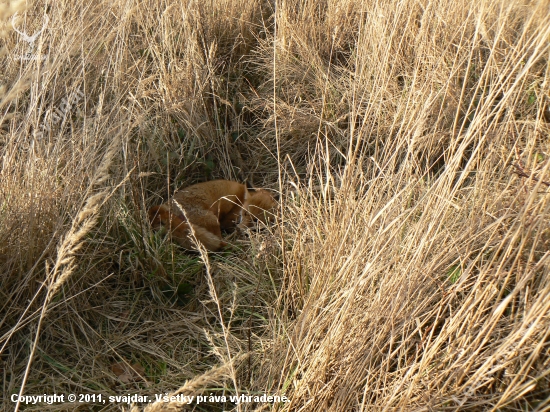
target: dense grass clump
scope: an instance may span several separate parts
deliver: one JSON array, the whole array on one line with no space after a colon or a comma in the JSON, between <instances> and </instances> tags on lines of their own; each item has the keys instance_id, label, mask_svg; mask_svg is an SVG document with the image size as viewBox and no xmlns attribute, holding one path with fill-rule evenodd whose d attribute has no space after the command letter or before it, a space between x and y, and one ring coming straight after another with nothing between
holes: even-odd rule
<instances>
[{"instance_id":1,"label":"dense grass clump","mask_svg":"<svg viewBox=\"0 0 550 412\"><path fill-rule=\"evenodd\" d=\"M546 1L510 0L404 1L324 0L113 1L101 2L39 0L32 2L12 1L0 4L0 344L3 410L175 410L375 411L380 410L542 411L550 408L550 28L550 13ZM220 253L186 253L149 228L146 209L167 199L177 187L216 178L246 181L280 192L280 205L276 224L226 236L231 246ZM112 396L170 394L218 396L201 404L96 402L23 405L11 401L11 396L55 393ZM229 396L285 396L288 402L233 402Z\"/></svg>"}]
</instances>

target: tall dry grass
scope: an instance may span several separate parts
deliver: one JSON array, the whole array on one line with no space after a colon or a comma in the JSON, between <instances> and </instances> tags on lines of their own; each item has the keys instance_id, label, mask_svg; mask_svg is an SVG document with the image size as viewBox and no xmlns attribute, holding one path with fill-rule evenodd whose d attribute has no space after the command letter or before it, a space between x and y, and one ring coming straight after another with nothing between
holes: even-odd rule
<instances>
[{"instance_id":1,"label":"tall dry grass","mask_svg":"<svg viewBox=\"0 0 550 412\"><path fill-rule=\"evenodd\" d=\"M172 393L229 395L252 394L286 395L289 403L211 403L196 407L206 410L546 410L550 407L549 312L550 74L550 11L546 1L492 0L370 2L355 0L308 1L115 1L104 3L61 1L3 4L0 115L1 168L0 181L0 351L4 410L128 410L126 403L18 405L10 401L11 394L78 393L111 395ZM233 248L220 254L186 254L149 231L143 211L182 185L213 178L246 179L281 192L281 206L276 226L229 237ZM187 406L158 404L132 406L134 410L181 410ZM45 27L32 45L12 29L12 17L17 10L16 28L30 35Z\"/></svg>"}]
</instances>

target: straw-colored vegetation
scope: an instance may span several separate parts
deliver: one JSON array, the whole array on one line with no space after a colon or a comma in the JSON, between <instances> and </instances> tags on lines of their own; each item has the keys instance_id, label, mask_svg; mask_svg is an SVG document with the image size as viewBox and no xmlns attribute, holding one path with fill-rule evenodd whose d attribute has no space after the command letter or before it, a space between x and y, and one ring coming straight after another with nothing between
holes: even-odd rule
<instances>
[{"instance_id":1,"label":"straw-colored vegetation","mask_svg":"<svg viewBox=\"0 0 550 412\"><path fill-rule=\"evenodd\" d=\"M168 393L227 396L228 400L185 406L183 410L372 411L382 410L541 411L550 409L550 12L547 0L368 1L364 0L173 0L37 1L1 3L0 112L0 367L3 410L23 409L33 411L182 410L179 404L80 403L16 405L11 394L150 395ZM232 247L218 254L188 254L151 231L146 221L146 209L165 200L177 187L215 178L245 181L280 192L279 220L271 227L227 236ZM286 395L287 403L231 403L229 395Z\"/></svg>"}]
</instances>

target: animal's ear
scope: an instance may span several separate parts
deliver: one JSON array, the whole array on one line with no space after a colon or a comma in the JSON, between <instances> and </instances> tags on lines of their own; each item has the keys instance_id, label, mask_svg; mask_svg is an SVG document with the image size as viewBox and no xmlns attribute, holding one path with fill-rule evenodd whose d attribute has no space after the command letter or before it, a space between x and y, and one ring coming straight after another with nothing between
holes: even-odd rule
<instances>
[{"instance_id":1,"label":"animal's ear","mask_svg":"<svg viewBox=\"0 0 550 412\"><path fill-rule=\"evenodd\" d=\"M244 184L248 191L254 192L256 190L250 180L247 179Z\"/></svg>"},{"instance_id":2,"label":"animal's ear","mask_svg":"<svg viewBox=\"0 0 550 412\"><path fill-rule=\"evenodd\" d=\"M277 191L270 191L270 193L274 200L279 201L280 199L280 193Z\"/></svg>"},{"instance_id":3,"label":"animal's ear","mask_svg":"<svg viewBox=\"0 0 550 412\"><path fill-rule=\"evenodd\" d=\"M250 192L247 186L245 184L244 187L243 202L245 203L249 200L250 196Z\"/></svg>"}]
</instances>

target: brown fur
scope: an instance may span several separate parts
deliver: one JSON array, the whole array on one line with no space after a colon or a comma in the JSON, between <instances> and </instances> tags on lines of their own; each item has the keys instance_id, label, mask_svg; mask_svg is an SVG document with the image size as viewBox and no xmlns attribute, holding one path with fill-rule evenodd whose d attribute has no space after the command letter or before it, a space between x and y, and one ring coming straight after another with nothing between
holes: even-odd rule
<instances>
[{"instance_id":1,"label":"brown fur","mask_svg":"<svg viewBox=\"0 0 550 412\"><path fill-rule=\"evenodd\" d=\"M269 192L263 189L255 189L254 191L250 192L248 198L244 201L244 206L241 210L242 219L239 225L241 227L249 227L254 220L258 220L265 224L273 218L277 203Z\"/></svg>"},{"instance_id":2,"label":"brown fur","mask_svg":"<svg viewBox=\"0 0 550 412\"><path fill-rule=\"evenodd\" d=\"M236 182L223 180L215 180L190 186L176 192L170 202L149 209L148 214L153 229L166 229L171 232L173 240L187 249L194 249L194 244L191 238L191 231L197 239L208 251L217 251L226 245L221 236L221 231L250 225L254 219L258 219L265 223L275 210L276 202L268 191L260 189L249 192L245 185Z\"/></svg>"}]
</instances>

